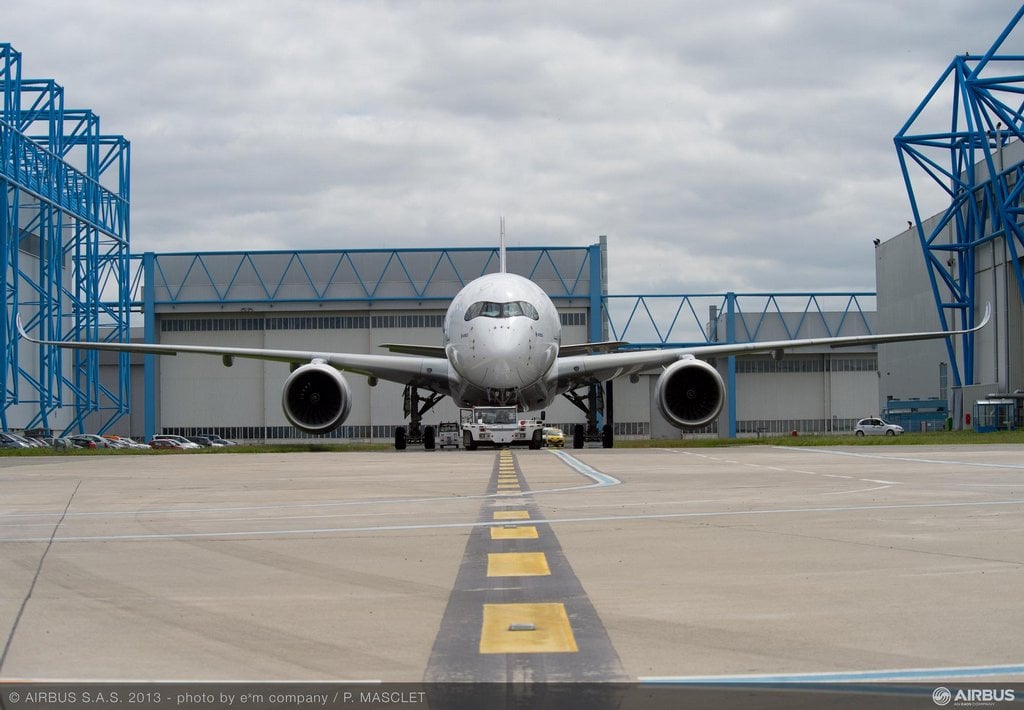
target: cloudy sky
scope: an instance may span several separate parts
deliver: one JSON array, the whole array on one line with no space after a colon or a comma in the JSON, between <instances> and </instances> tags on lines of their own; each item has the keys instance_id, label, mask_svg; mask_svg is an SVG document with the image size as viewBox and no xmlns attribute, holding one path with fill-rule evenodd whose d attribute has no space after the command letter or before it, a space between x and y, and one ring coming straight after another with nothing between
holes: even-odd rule
<instances>
[{"instance_id":1,"label":"cloudy sky","mask_svg":"<svg viewBox=\"0 0 1024 710\"><path fill-rule=\"evenodd\" d=\"M891 139L957 53L984 54L1020 6L1009 0L725 0L721 2L634 0L630 3L283 0L42 0L6 0L0 38L22 53L24 76L52 78L65 87L68 108L90 108L101 116L103 133L125 135L132 143L132 251L478 246L495 244L501 215L512 245L587 245L608 234L612 294L874 289L873 240L902 232L911 216ZM1024 30L1006 47L1024 51Z\"/></svg>"}]
</instances>

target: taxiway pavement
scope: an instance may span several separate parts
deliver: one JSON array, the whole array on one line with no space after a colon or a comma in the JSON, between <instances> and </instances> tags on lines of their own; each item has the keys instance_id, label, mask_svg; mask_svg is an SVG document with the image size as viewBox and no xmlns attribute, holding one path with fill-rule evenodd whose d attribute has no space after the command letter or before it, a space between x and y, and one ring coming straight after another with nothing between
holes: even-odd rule
<instances>
[{"instance_id":1,"label":"taxiway pavement","mask_svg":"<svg viewBox=\"0 0 1024 710\"><path fill-rule=\"evenodd\" d=\"M900 680L1024 679L1024 446L918 447L898 446L820 448L774 447L481 451L0 458L0 679L315 680L634 680L669 683L709 677Z\"/></svg>"}]
</instances>

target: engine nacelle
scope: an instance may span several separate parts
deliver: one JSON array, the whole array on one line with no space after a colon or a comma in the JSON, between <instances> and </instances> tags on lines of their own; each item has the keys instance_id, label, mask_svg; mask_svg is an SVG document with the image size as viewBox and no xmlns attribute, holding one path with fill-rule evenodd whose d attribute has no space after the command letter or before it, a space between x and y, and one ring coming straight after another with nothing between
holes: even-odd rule
<instances>
[{"instance_id":1,"label":"engine nacelle","mask_svg":"<svg viewBox=\"0 0 1024 710\"><path fill-rule=\"evenodd\" d=\"M678 428L703 427L716 419L721 411L725 397L725 385L718 371L706 362L696 359L683 359L672 364L659 376L655 388L655 397L659 411L672 424Z\"/></svg>"},{"instance_id":2,"label":"engine nacelle","mask_svg":"<svg viewBox=\"0 0 1024 710\"><path fill-rule=\"evenodd\" d=\"M340 372L328 365L321 363L311 363L298 368L286 379L282 393L282 405L286 418L297 428L312 434L325 434L334 430L344 422L351 410L352 399L349 385Z\"/></svg>"}]
</instances>

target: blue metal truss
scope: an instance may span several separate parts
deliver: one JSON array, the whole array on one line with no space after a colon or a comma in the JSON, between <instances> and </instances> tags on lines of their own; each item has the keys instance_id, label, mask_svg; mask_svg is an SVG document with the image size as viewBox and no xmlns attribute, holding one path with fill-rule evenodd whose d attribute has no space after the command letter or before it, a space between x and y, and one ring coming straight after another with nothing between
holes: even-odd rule
<instances>
[{"instance_id":1,"label":"blue metal truss","mask_svg":"<svg viewBox=\"0 0 1024 710\"><path fill-rule=\"evenodd\" d=\"M87 339L128 340L129 286L129 142L121 136L102 134L99 117L91 111L65 108L63 88L53 80L23 78L21 54L8 44L0 44L0 90L4 94L0 121L0 235L2 239L0 282L4 297L0 323L4 346L0 356L0 373L6 384L0 423L6 430L8 409L17 404L38 403L38 413L23 426L51 428L51 417L58 408L73 407L74 417L64 431L81 431L86 417L100 411L110 415L101 430L128 411L128 360L123 357L117 384L111 388L100 383L98 354L76 351L68 355L55 348L38 347L33 364L26 345L19 346L14 317L20 312L27 328L47 339Z\"/></svg>"},{"instance_id":2,"label":"blue metal truss","mask_svg":"<svg viewBox=\"0 0 1024 710\"><path fill-rule=\"evenodd\" d=\"M294 304L364 303L395 301L448 301L468 282L499 267L496 248L426 248L422 249L369 249L292 251L168 253L151 255L152 276L143 278L152 289L154 306ZM587 247L516 247L508 249L510 270L550 286L547 290L554 299L591 298L590 264L600 260L593 257L598 245ZM142 285L136 275L135 289Z\"/></svg>"},{"instance_id":3,"label":"blue metal truss","mask_svg":"<svg viewBox=\"0 0 1024 710\"><path fill-rule=\"evenodd\" d=\"M729 293L722 294L619 295L603 297L604 308L612 338L629 342L631 347L690 347L715 343L732 344L762 340L791 339L872 334L872 327L867 315L875 310L875 294L871 292L820 293L810 292L774 293ZM728 402L727 437L737 437L736 400L736 356L727 356L726 361L726 383Z\"/></svg>"},{"instance_id":4,"label":"blue metal truss","mask_svg":"<svg viewBox=\"0 0 1024 710\"><path fill-rule=\"evenodd\" d=\"M736 293L716 294L608 295L603 298L612 339L630 342L631 347L683 347L716 343L753 342L759 340L870 334L872 329L866 314L875 312L874 292L838 292ZM770 327L775 330L766 336L765 331Z\"/></svg>"},{"instance_id":5,"label":"blue metal truss","mask_svg":"<svg viewBox=\"0 0 1024 710\"><path fill-rule=\"evenodd\" d=\"M983 56L956 56L894 139L942 328L974 325L976 312L975 281L977 247L1003 237L1012 259L1020 296L1024 299L1024 279L1019 258L1024 250L1021 191L1024 187L1024 164L1003 165L1004 147L1011 141L1024 140L1024 54L999 54L1002 46L1024 15L1023 6ZM911 170L912 165L931 181L925 181L934 193L936 184L949 203L936 220L923 221ZM962 364L952 342L946 341L956 386L974 383L974 334L961 336ZM948 129L931 130L923 125L937 104L940 115L948 116ZM953 110L950 116L945 91L950 90Z\"/></svg>"}]
</instances>

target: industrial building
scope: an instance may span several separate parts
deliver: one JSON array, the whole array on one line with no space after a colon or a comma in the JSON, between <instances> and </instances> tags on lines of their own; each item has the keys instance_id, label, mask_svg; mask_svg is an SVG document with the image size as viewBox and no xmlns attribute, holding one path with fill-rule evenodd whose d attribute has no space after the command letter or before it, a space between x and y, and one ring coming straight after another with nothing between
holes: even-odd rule
<instances>
[{"instance_id":1,"label":"industrial building","mask_svg":"<svg viewBox=\"0 0 1024 710\"><path fill-rule=\"evenodd\" d=\"M466 282L498 268L496 247L300 252L223 252L143 255L144 327L141 341L373 353L386 343L439 345L446 304ZM698 343L865 334L873 331L873 294L758 294L609 296L606 292L606 239L585 247L520 247L509 250L509 269L541 284L560 310L564 345L612 339L628 341L634 347L668 347ZM160 432L190 435L211 431L231 439L289 440L306 436L289 425L281 410L281 387L289 372L286 364L236 359L228 369L219 358L183 355L153 359L147 370L141 357L133 357L133 392L151 391L133 406L126 433L142 435ZM851 430L856 419L872 411L877 380L874 350L806 353L775 360L770 357L722 358L718 366L735 396L734 419L726 412L718 429L722 435ZM402 386L384 381L371 386L365 377L350 375L354 404L347 422L329 437L386 440L408 420ZM652 401L655 373L613 382L611 394L595 392L601 411L613 400L613 424L617 437L677 437L680 433L660 417ZM547 421L567 427L585 421L585 415L566 399L542 413ZM459 419L452 401L444 400L424 417L427 424Z\"/></svg>"}]
</instances>

